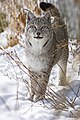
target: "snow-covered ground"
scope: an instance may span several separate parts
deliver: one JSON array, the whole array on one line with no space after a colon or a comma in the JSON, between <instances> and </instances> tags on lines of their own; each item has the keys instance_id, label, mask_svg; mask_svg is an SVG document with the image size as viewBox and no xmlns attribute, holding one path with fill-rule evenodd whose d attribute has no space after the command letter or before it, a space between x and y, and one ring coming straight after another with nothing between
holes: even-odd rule
<instances>
[{"instance_id":1,"label":"snow-covered ground","mask_svg":"<svg viewBox=\"0 0 80 120\"><path fill-rule=\"evenodd\" d=\"M57 85L57 75L58 73L57 66L54 66L54 67L51 74L47 92L48 96L45 100L40 101L36 102L32 102L28 100L28 95L29 91L28 89L28 85L27 81L29 81L28 71L27 70L22 63L26 64L25 53L25 52L24 48L19 45L14 46L16 47L9 48L5 50L0 50L0 120L65 120L75 120L75 117L77 117L76 120L79 120L80 114L80 73L79 69L80 65L80 58L79 60L77 55L77 60L72 58L74 57L70 54L68 62L68 69L67 78L70 84L65 87L61 87ZM1 39L4 41L2 44L3 45L7 44L5 36L4 36L0 38ZM0 44L1 46L1 42ZM12 59L11 57L12 55ZM73 63L74 61L74 65ZM52 99L51 97L52 95Z\"/></svg>"}]
</instances>

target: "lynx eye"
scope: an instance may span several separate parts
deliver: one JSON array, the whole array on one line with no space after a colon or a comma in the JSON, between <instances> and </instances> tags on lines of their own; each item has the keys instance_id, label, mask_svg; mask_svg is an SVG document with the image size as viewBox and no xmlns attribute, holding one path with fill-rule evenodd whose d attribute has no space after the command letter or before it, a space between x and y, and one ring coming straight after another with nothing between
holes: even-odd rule
<instances>
[{"instance_id":1,"label":"lynx eye","mask_svg":"<svg viewBox=\"0 0 80 120\"><path fill-rule=\"evenodd\" d=\"M41 30L45 29L49 29L47 26L43 26L42 25Z\"/></svg>"},{"instance_id":2,"label":"lynx eye","mask_svg":"<svg viewBox=\"0 0 80 120\"><path fill-rule=\"evenodd\" d=\"M49 30L50 29L46 26L42 26L41 29L43 33L45 32L46 34Z\"/></svg>"},{"instance_id":3,"label":"lynx eye","mask_svg":"<svg viewBox=\"0 0 80 120\"><path fill-rule=\"evenodd\" d=\"M43 26L42 25L41 30L44 36L48 36L49 38L50 33L49 35L50 29L47 27L49 26ZM46 33L48 34L45 34Z\"/></svg>"},{"instance_id":4,"label":"lynx eye","mask_svg":"<svg viewBox=\"0 0 80 120\"><path fill-rule=\"evenodd\" d=\"M30 25L32 26L29 26L27 30L31 30L30 29L36 30L37 29L35 25Z\"/></svg>"}]
</instances>

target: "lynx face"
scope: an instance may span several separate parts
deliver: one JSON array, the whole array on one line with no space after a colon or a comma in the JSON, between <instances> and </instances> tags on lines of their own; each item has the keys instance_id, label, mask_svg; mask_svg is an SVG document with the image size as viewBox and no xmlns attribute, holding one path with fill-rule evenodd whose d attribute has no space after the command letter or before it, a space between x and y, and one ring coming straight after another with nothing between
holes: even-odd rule
<instances>
[{"instance_id":1,"label":"lynx face","mask_svg":"<svg viewBox=\"0 0 80 120\"><path fill-rule=\"evenodd\" d=\"M51 19L49 14L48 12L45 16L38 18L37 18L31 13L30 12L28 16L28 20L27 24L28 22L27 26L26 31L27 42L30 47L32 47L32 50L35 51L35 49L38 53L40 51L50 43L48 42L52 39L50 38L53 38L53 34L50 33L52 33L51 24Z\"/></svg>"}]
</instances>

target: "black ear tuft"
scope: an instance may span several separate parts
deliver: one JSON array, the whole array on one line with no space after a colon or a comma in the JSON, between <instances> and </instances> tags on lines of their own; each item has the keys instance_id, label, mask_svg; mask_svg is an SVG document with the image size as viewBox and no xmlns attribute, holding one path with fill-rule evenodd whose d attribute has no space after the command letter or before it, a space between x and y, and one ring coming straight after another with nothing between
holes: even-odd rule
<instances>
[{"instance_id":1,"label":"black ear tuft","mask_svg":"<svg viewBox=\"0 0 80 120\"><path fill-rule=\"evenodd\" d=\"M44 11L45 11L49 8L53 6L52 5L51 3L41 2L40 3L40 8Z\"/></svg>"}]
</instances>

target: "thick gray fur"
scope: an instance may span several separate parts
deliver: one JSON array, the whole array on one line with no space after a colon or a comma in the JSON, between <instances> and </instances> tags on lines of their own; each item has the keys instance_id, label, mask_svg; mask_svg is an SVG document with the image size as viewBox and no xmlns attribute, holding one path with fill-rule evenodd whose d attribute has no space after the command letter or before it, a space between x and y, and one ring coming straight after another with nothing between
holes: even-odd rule
<instances>
[{"instance_id":1,"label":"thick gray fur","mask_svg":"<svg viewBox=\"0 0 80 120\"><path fill-rule=\"evenodd\" d=\"M27 66L29 70L31 82L31 88L30 99L33 100L35 95L35 100L38 100L44 98L46 91L47 86L49 79L50 73L52 69L52 67L56 64L58 64L59 68L59 85L65 85L67 84L66 77L66 71L68 55L68 39L67 30L66 26L60 17L54 17L52 21L51 20L51 16L49 12L47 12L44 16L40 17L35 17L34 14L29 11L28 15L28 19L25 33L26 38L25 41L26 44L25 45L26 52Z\"/></svg>"}]
</instances>

